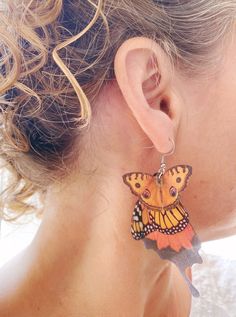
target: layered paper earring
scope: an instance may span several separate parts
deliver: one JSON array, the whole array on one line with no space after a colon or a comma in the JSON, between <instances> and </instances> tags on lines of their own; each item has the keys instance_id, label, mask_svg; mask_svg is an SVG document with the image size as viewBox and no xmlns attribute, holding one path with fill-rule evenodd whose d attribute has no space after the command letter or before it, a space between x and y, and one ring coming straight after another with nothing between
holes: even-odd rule
<instances>
[{"instance_id":1,"label":"layered paper earring","mask_svg":"<svg viewBox=\"0 0 236 317\"><path fill-rule=\"evenodd\" d=\"M131 220L131 233L134 239L138 240L143 239L146 248L154 250L162 258L173 262L179 269L188 285L193 296L198 297L199 293L187 276L186 269L190 267L195 263L202 264L202 259L198 252L201 245L200 241L189 221L189 215L186 209L182 204L180 200L180 193L186 188L189 179L192 174L192 167L188 165L177 165L166 170L165 156L172 154L175 149L174 141L170 139L173 146L172 150L168 153L162 154L160 167L157 173L152 175L147 173L135 172L128 173L123 175L123 182L130 187L131 192L139 198L136 203L133 212Z\"/></svg>"}]
</instances>

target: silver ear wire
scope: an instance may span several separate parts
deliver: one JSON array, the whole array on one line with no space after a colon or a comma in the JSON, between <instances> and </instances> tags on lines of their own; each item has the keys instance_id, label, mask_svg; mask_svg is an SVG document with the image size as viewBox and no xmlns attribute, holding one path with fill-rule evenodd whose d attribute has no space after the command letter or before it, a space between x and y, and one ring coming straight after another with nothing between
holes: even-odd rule
<instances>
[{"instance_id":1,"label":"silver ear wire","mask_svg":"<svg viewBox=\"0 0 236 317\"><path fill-rule=\"evenodd\" d=\"M164 175L166 167L165 158L165 157L170 155L174 153L175 149L175 143L173 139L171 138L168 139L172 142L172 148L169 152L165 153L162 153L161 156L161 160L160 167L157 173L157 180L160 185L161 182L161 177Z\"/></svg>"}]
</instances>

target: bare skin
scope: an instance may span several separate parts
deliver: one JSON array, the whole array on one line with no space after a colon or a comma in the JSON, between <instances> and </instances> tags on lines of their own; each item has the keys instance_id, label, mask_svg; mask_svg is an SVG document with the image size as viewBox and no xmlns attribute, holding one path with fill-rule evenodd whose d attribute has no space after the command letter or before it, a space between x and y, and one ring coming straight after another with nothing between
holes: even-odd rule
<instances>
[{"instance_id":1,"label":"bare skin","mask_svg":"<svg viewBox=\"0 0 236 317\"><path fill-rule=\"evenodd\" d=\"M226 50L218 68L218 72L210 78L185 78L172 68L169 59L158 45L150 39L137 37L127 41L118 50L115 61L115 69L116 79L103 89L96 103L90 130L78 144L81 150L77 169L71 172L70 176L61 183L55 184L48 189L42 223L31 245L2 269L0 273L0 316L38 316L63 316L166 317L183 317L189 315L191 300L188 288L176 268L168 262L162 261L154 252L146 250L142 242L133 240L130 234L130 218L136 199L122 182L122 175L127 172L138 171L153 173L159 168L160 154L170 150L169 136L174 139L176 146L175 153L167 159L168 166L179 164L190 164L193 168L193 175L186 190L182 196L182 201L189 211L191 222L202 241L218 238L236 233L235 187L236 171L232 158L236 148L236 140L234 136L236 131L236 95L235 91L236 75L235 43L231 43ZM159 63L156 74L150 64L153 55ZM164 98L167 102L164 110L160 105ZM156 86L156 80L159 76L160 82Z\"/></svg>"}]
</instances>

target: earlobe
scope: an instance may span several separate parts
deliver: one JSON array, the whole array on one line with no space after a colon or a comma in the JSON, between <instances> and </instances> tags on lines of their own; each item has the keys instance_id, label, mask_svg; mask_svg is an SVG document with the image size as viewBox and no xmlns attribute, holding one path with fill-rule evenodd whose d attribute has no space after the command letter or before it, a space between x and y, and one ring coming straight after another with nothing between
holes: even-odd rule
<instances>
[{"instance_id":1,"label":"earlobe","mask_svg":"<svg viewBox=\"0 0 236 317\"><path fill-rule=\"evenodd\" d=\"M150 139L158 151L162 153L170 152L172 146L170 139L174 140L177 129L178 120L176 120L177 113L172 98L171 85L172 67L168 58L160 46L151 39L143 37L136 37L127 40L120 46L116 54L114 64L116 79L125 100L132 112L139 125Z\"/></svg>"}]
</instances>

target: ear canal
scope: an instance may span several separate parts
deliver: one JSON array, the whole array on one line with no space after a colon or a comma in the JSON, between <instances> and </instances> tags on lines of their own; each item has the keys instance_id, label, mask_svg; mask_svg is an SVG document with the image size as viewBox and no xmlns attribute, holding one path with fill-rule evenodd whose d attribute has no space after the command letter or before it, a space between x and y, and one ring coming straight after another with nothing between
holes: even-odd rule
<instances>
[{"instance_id":1,"label":"ear canal","mask_svg":"<svg viewBox=\"0 0 236 317\"><path fill-rule=\"evenodd\" d=\"M172 114L170 105L169 100L167 97L163 97L161 101L160 102L160 110L165 113L171 118L173 117L173 114Z\"/></svg>"}]
</instances>

